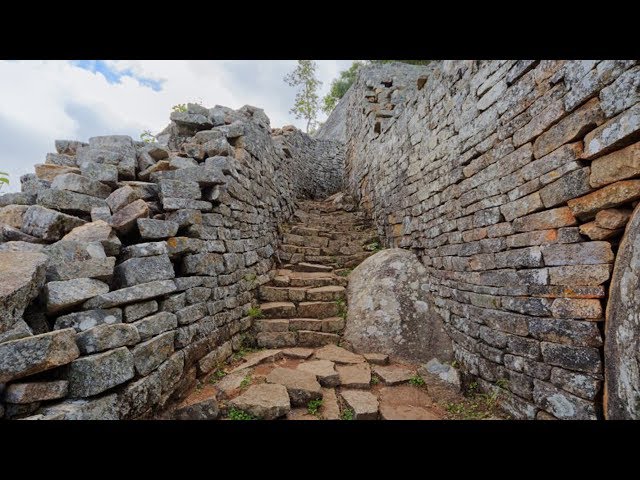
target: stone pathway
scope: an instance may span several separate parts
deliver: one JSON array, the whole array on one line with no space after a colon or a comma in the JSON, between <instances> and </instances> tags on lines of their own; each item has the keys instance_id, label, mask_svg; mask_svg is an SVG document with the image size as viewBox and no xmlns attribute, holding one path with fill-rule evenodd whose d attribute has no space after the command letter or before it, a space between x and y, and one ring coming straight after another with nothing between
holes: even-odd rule
<instances>
[{"instance_id":1,"label":"stone pathway","mask_svg":"<svg viewBox=\"0 0 640 480\"><path fill-rule=\"evenodd\" d=\"M294 215L294 223L283 226L281 249L278 253L282 266L273 273L273 280L259 289L260 305L254 312L254 320L249 342L253 341L251 348L242 350L229 365L221 365L167 417L202 419L208 411L212 418L242 419L337 420L430 420L457 418L446 411L450 400L464 404L462 396L426 373L418 374L419 366L404 364L378 352L354 353L342 338L347 308L345 295L349 272L367 257L380 249L375 232L367 224L358 212L351 212L349 203L339 194L323 202L305 201ZM438 392L438 400L431 395L430 391Z\"/></svg>"}]
</instances>

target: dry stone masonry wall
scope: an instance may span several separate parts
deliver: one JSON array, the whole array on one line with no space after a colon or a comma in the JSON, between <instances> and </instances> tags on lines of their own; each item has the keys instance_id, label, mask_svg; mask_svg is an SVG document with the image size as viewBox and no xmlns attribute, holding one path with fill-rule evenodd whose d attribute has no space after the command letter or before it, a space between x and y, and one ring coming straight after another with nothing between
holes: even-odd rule
<instances>
[{"instance_id":1,"label":"dry stone masonry wall","mask_svg":"<svg viewBox=\"0 0 640 480\"><path fill-rule=\"evenodd\" d=\"M21 177L22 192L0 195L0 417L51 419L121 419L146 417L179 399L195 385L196 378L209 372L241 346L243 333L252 325L248 314L259 286L268 282L278 244L278 225L291 217L299 197L327 196L342 188L343 145L333 141L316 141L291 127L273 131L263 110L247 106L236 111L219 106L209 109L190 104L186 112L172 112L170 125L158 136L159 143L145 144L124 136L93 137L88 142L56 141L56 152L35 168L36 173Z\"/></svg>"},{"instance_id":2,"label":"dry stone masonry wall","mask_svg":"<svg viewBox=\"0 0 640 480\"><path fill-rule=\"evenodd\" d=\"M640 137L640 68L635 61L453 61L435 62L426 67L392 64L362 70L349 96L346 120L346 184L374 220L387 245L413 249L428 270L423 289L435 303L453 343L456 358L467 378L484 390L500 388L505 408L516 418L594 419L603 417L603 328L612 268L624 230L640 195L639 141ZM639 401L637 347L640 334L636 313L609 305L626 329L616 333L617 345L607 349L607 367L621 373L607 382L615 418L637 417ZM637 224L624 250L627 264L616 268L624 282L625 305L637 306L638 249L631 246L638 241ZM621 301L619 293L609 301Z\"/></svg>"}]
</instances>

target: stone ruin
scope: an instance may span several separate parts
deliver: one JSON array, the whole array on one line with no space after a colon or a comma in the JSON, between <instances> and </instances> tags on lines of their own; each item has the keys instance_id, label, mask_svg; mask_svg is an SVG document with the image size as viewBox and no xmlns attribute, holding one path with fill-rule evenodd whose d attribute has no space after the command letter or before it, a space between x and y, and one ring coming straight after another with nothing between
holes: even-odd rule
<instances>
[{"instance_id":1,"label":"stone ruin","mask_svg":"<svg viewBox=\"0 0 640 480\"><path fill-rule=\"evenodd\" d=\"M392 64L365 68L314 139L291 127L272 129L263 110L247 106L236 111L218 106L208 109L195 105L171 114L171 123L151 145L122 136L93 137L88 143L61 140L34 173L21 178L22 192L0 195L0 416L7 418L68 419L121 419L149 417L183 397L196 382L239 349L244 337L253 335L251 309L260 287L273 279L283 238L280 226L292 218L300 200L348 192L373 223L384 246L405 249L423 264L412 302L424 304L424 323L443 326L444 341L416 341L410 348L425 361L433 349L449 350L466 384L475 383L484 392L500 392L501 405L514 419L640 419L639 231L640 167L640 67L636 61L518 61L443 61L424 66ZM354 317L347 317L347 335L354 346L371 340ZM394 355L398 347L381 337L376 345ZM352 278L358 289L348 299L368 288L367 282ZM391 285L383 295L401 295ZM411 312L412 322L420 322L421 315Z\"/></svg>"}]
</instances>

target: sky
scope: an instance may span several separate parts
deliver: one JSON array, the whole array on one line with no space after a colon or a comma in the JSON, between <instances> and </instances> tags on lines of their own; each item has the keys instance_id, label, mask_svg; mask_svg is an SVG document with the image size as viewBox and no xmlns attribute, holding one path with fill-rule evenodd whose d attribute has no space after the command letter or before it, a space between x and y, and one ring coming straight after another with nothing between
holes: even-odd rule
<instances>
[{"instance_id":1,"label":"sky","mask_svg":"<svg viewBox=\"0 0 640 480\"><path fill-rule=\"evenodd\" d=\"M47 152L55 152L54 140L61 139L86 141L93 136L119 134L130 135L136 141L145 129L157 134L168 124L172 105L196 101L209 108L219 104L236 109L248 104L264 109L274 127L292 124L303 130L306 124L289 113L296 91L282 80L296 66L296 60L225 61L165 60L111 60L30 61L0 61L0 171L9 173L10 185L2 187L1 193L20 190L19 176L34 172L34 164L44 163ZM318 76L322 83L320 94L324 96L329 90L331 80L352 64L351 60L318 60Z\"/></svg>"}]
</instances>

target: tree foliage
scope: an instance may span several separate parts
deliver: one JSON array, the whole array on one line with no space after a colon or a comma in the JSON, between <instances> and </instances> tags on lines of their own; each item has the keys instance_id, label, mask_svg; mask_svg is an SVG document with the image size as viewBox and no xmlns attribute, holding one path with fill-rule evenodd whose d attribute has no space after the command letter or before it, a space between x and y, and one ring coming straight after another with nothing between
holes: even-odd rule
<instances>
[{"instance_id":1,"label":"tree foliage","mask_svg":"<svg viewBox=\"0 0 640 480\"><path fill-rule=\"evenodd\" d=\"M432 60L371 60L364 62L355 61L349 69L340 72L339 76L331 82L331 88L329 92L323 99L323 111L329 115L338 102L344 95L355 81L359 68L367 64L381 64L393 62L398 62L416 65L428 65Z\"/></svg>"},{"instance_id":2,"label":"tree foliage","mask_svg":"<svg viewBox=\"0 0 640 480\"><path fill-rule=\"evenodd\" d=\"M323 98L323 111L328 114L332 111L337 103L344 95L353 83L355 80L359 68L365 64L363 62L355 61L349 69L340 72L339 77L331 82L330 92Z\"/></svg>"},{"instance_id":3,"label":"tree foliage","mask_svg":"<svg viewBox=\"0 0 640 480\"><path fill-rule=\"evenodd\" d=\"M295 70L284 77L284 81L289 85L299 89L295 98L294 105L290 111L298 119L303 118L307 121L306 130L307 133L317 125L316 119L319 107L318 87L323 83L316 78L317 63L312 60L299 60Z\"/></svg>"},{"instance_id":4,"label":"tree foliage","mask_svg":"<svg viewBox=\"0 0 640 480\"><path fill-rule=\"evenodd\" d=\"M0 172L0 190L2 189L3 185L7 185L9 184L8 173L4 172Z\"/></svg>"}]
</instances>

